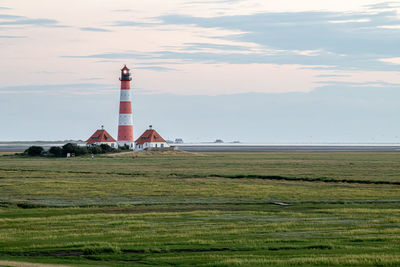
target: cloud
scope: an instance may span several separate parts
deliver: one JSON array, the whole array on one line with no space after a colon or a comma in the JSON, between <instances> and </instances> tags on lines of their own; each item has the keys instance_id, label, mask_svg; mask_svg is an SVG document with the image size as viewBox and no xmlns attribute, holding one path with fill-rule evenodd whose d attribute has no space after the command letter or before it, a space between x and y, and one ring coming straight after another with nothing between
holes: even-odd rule
<instances>
[{"instance_id":1,"label":"cloud","mask_svg":"<svg viewBox=\"0 0 400 267\"><path fill-rule=\"evenodd\" d=\"M56 20L44 18L30 18L16 15L0 14L0 26L27 26L25 25L44 27L67 27L63 25L62 24L61 26L57 20Z\"/></svg>"},{"instance_id":2,"label":"cloud","mask_svg":"<svg viewBox=\"0 0 400 267\"><path fill-rule=\"evenodd\" d=\"M80 30L85 31L100 32L111 32L111 30L106 29L102 28L90 27L81 27Z\"/></svg>"},{"instance_id":3,"label":"cloud","mask_svg":"<svg viewBox=\"0 0 400 267\"><path fill-rule=\"evenodd\" d=\"M171 58L202 62L241 63L264 63L287 64L316 65L326 65L333 69L360 70L399 70L398 66L380 61L381 58L391 58L400 54L400 27L400 21L395 10L375 10L379 6L375 6L374 12L345 13L335 12L289 12L261 13L246 15L207 17L197 17L181 15L168 15L155 18L158 22L148 23L143 23L132 21L119 21L114 24L120 26L151 27L165 25L194 26L207 29L222 29L241 33L221 36L217 38L216 42L205 43L183 44L180 51L157 51L153 54L161 58ZM269 52L252 51L250 55L228 52L226 50L246 51L246 47L222 45L216 43L221 40L233 42L249 43L249 46L257 46ZM202 50L207 48L222 50L218 53L206 53ZM318 51L318 54L305 55L302 51ZM192 51L194 53L185 53L185 51ZM391 6L388 2L385 6Z\"/></svg>"},{"instance_id":4,"label":"cloud","mask_svg":"<svg viewBox=\"0 0 400 267\"><path fill-rule=\"evenodd\" d=\"M194 51L209 49L220 50L225 51L229 50L242 51L249 51L251 48L248 46L231 45L227 44L206 43L185 43L183 48L181 50Z\"/></svg>"},{"instance_id":5,"label":"cloud","mask_svg":"<svg viewBox=\"0 0 400 267\"><path fill-rule=\"evenodd\" d=\"M334 78L345 77L349 77L349 75L333 74L322 74L324 75L319 75L316 77L325 78Z\"/></svg>"},{"instance_id":6,"label":"cloud","mask_svg":"<svg viewBox=\"0 0 400 267\"><path fill-rule=\"evenodd\" d=\"M152 59L152 58L151 54L135 52L118 53L114 53L111 52L107 53L89 55L75 55L61 56L64 58L90 58L109 59Z\"/></svg>"},{"instance_id":7,"label":"cloud","mask_svg":"<svg viewBox=\"0 0 400 267\"><path fill-rule=\"evenodd\" d=\"M180 48L167 51L158 51L147 53L148 57L182 60L191 62L245 64L258 63L289 64L309 65L318 68L322 65L332 69L349 70L400 70L399 66L380 59L395 57L400 54L400 28L395 28L400 25L400 21L395 10L376 11L377 5L374 12L345 13L335 12L289 12L261 13L246 15L207 17L198 17L179 15L168 15L154 18L156 22L148 23L143 23L132 21L116 21L114 26L152 27L166 25L174 25L212 29L222 29L241 33L221 36L215 38L208 43L184 43ZM106 55L92 55L88 57L110 58L117 58L125 55L121 53L110 53ZM238 45L224 45L216 43L221 41L233 43L237 42L250 44L248 46ZM127 58L135 58L136 54L126 53ZM390 2L378 7L392 6ZM141 58L145 58L146 54L139 54ZM206 51L207 49L218 50L220 51ZM315 51L310 54L306 51Z\"/></svg>"},{"instance_id":8,"label":"cloud","mask_svg":"<svg viewBox=\"0 0 400 267\"><path fill-rule=\"evenodd\" d=\"M228 36L228 39L258 44L265 47L282 50L322 50L337 54L352 54L361 55L379 52L381 54L391 55L400 52L398 44L400 40L400 30L377 28L380 26L400 24L400 19L396 18L397 13L393 11L386 11L375 14L365 13L348 14L346 13L324 12L263 13L250 15L228 16L206 18L177 15L164 16L159 18L164 24L187 25L194 25L204 28L219 28L244 32L243 34ZM344 23L331 23L340 21Z\"/></svg>"},{"instance_id":9,"label":"cloud","mask_svg":"<svg viewBox=\"0 0 400 267\"><path fill-rule=\"evenodd\" d=\"M0 14L0 19L15 19L26 18L22 16L11 15L5 14Z\"/></svg>"},{"instance_id":10,"label":"cloud","mask_svg":"<svg viewBox=\"0 0 400 267\"><path fill-rule=\"evenodd\" d=\"M393 58L388 58L380 59L380 61L392 64L396 64L400 65L400 57L397 57Z\"/></svg>"},{"instance_id":11,"label":"cloud","mask_svg":"<svg viewBox=\"0 0 400 267\"><path fill-rule=\"evenodd\" d=\"M378 81L358 82L352 82L334 81L331 80L327 81L320 81L315 83L324 84L330 86L334 86L352 88L362 87L377 88L383 88L387 89L392 88L400 88L400 83L393 83L382 81Z\"/></svg>"},{"instance_id":12,"label":"cloud","mask_svg":"<svg viewBox=\"0 0 400 267\"><path fill-rule=\"evenodd\" d=\"M369 8L369 9L378 10L387 9L391 9L395 7L400 7L400 4L397 2L385 2L381 3L374 4L368 5L365 6Z\"/></svg>"},{"instance_id":13,"label":"cloud","mask_svg":"<svg viewBox=\"0 0 400 267\"><path fill-rule=\"evenodd\" d=\"M110 26L128 27L148 27L159 26L162 25L158 22L146 22L128 21L116 21Z\"/></svg>"},{"instance_id":14,"label":"cloud","mask_svg":"<svg viewBox=\"0 0 400 267\"><path fill-rule=\"evenodd\" d=\"M109 53L75 56L62 56L68 58L87 58L110 59L129 59L168 60L177 60L175 64L193 63L214 64L222 63L233 64L290 64L305 65L315 69L350 70L379 70L383 71L400 70L400 65L393 64L378 60L373 55L361 57L352 55L347 56L345 55L342 56L322 51L317 55L303 55L290 51L285 51L273 54L269 53L243 53L219 51L214 52L202 51L175 51L164 50L152 52L141 52ZM172 64L168 62L164 64Z\"/></svg>"},{"instance_id":15,"label":"cloud","mask_svg":"<svg viewBox=\"0 0 400 267\"><path fill-rule=\"evenodd\" d=\"M51 19L47 19L41 18L38 19L21 19L9 21L4 21L0 22L0 25L29 25L33 26L50 27L66 27L58 24L59 22L55 20Z\"/></svg>"},{"instance_id":16,"label":"cloud","mask_svg":"<svg viewBox=\"0 0 400 267\"><path fill-rule=\"evenodd\" d=\"M175 69L167 67L157 66L139 66L134 68L135 69L142 69L146 70L163 71L168 71L175 70Z\"/></svg>"},{"instance_id":17,"label":"cloud","mask_svg":"<svg viewBox=\"0 0 400 267\"><path fill-rule=\"evenodd\" d=\"M219 63L236 64L290 64L308 66L315 69L379 71L400 71L400 65L384 59L396 58L400 53L400 20L395 10L386 8L395 4L388 2L380 5L369 6L367 10L354 13L317 11L309 12L268 12L245 15L206 17L198 17L183 15L168 15L152 18L152 22L122 21L116 21L112 25L116 27L158 27L168 25L170 30L174 31L173 26L177 25L181 32L184 25L191 29L197 27L209 30L221 29L225 32L217 37L211 37L205 42L187 42L175 47L167 47L151 52L129 51L111 52L87 55L64 55L69 58L96 58L104 60L124 59L174 60L178 63L196 63L215 64Z\"/></svg>"}]
</instances>

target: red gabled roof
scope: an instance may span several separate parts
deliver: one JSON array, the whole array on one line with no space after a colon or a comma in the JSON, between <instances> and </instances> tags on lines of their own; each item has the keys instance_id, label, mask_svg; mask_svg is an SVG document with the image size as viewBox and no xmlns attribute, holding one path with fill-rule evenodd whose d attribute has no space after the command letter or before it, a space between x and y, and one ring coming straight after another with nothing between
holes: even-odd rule
<instances>
[{"instance_id":1,"label":"red gabled roof","mask_svg":"<svg viewBox=\"0 0 400 267\"><path fill-rule=\"evenodd\" d=\"M116 141L106 130L102 129L101 130L97 130L86 142L87 144L91 144L103 142L116 142Z\"/></svg>"},{"instance_id":2,"label":"red gabled roof","mask_svg":"<svg viewBox=\"0 0 400 267\"><path fill-rule=\"evenodd\" d=\"M134 142L139 145L146 143L155 142L166 142L156 131L152 129L148 129Z\"/></svg>"}]
</instances>

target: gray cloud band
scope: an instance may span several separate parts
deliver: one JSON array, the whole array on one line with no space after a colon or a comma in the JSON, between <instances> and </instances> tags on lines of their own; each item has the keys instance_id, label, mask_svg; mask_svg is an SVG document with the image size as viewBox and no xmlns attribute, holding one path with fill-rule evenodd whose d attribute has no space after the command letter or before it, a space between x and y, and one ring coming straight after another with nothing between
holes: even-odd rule
<instances>
[{"instance_id":1,"label":"gray cloud band","mask_svg":"<svg viewBox=\"0 0 400 267\"><path fill-rule=\"evenodd\" d=\"M260 48L269 51L265 52L243 46L222 45L213 43L189 43L175 50L157 51L150 53L109 53L86 56L94 58L117 58L124 56L131 58L135 56L162 59L177 59L185 61L209 63L223 63L242 64L261 63L309 65L318 68L322 65L331 69L396 71L400 69L399 65L380 61L383 59L397 57L400 53L400 21L395 10L386 10L391 4L387 3L380 5L381 9L376 6L371 7L368 11L357 13L319 12L301 12L261 13L250 15L212 17L207 18L177 15L171 15L154 18L159 22L151 23L140 23L133 21L119 21L114 24L115 27L157 27L165 25L186 25L191 27L210 28L229 30L243 33L221 36L214 39L229 41L238 41L256 45ZM204 49L214 49L219 51L205 53ZM303 51L312 51L310 54L298 53ZM247 50L246 54L240 53Z\"/></svg>"}]
</instances>

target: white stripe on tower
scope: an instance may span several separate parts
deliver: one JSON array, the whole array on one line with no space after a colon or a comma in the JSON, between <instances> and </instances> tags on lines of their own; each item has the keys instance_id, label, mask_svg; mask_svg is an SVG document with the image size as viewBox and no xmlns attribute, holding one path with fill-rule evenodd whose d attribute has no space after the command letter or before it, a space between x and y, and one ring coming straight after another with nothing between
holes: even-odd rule
<instances>
[{"instance_id":1,"label":"white stripe on tower","mask_svg":"<svg viewBox=\"0 0 400 267\"><path fill-rule=\"evenodd\" d=\"M123 126L129 125L133 125L133 121L132 114L120 114L119 117L119 125L125 125Z\"/></svg>"},{"instance_id":2,"label":"white stripe on tower","mask_svg":"<svg viewBox=\"0 0 400 267\"><path fill-rule=\"evenodd\" d=\"M123 101L130 102L131 100L131 94L130 90L125 90L121 89L120 97L120 101L123 102Z\"/></svg>"}]
</instances>

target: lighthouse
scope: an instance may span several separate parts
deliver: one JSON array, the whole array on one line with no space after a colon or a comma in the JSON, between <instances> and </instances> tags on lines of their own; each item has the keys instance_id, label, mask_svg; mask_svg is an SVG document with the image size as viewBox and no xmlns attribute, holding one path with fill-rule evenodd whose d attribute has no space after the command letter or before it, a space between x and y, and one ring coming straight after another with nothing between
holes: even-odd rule
<instances>
[{"instance_id":1,"label":"lighthouse","mask_svg":"<svg viewBox=\"0 0 400 267\"><path fill-rule=\"evenodd\" d=\"M119 119L118 130L118 136L117 140L118 142L118 146L123 146L127 145L130 149L134 149L133 126L133 119L132 112L131 95L130 82L132 78L129 70L126 65L121 69L121 75L120 79L121 83L120 100Z\"/></svg>"}]
</instances>

